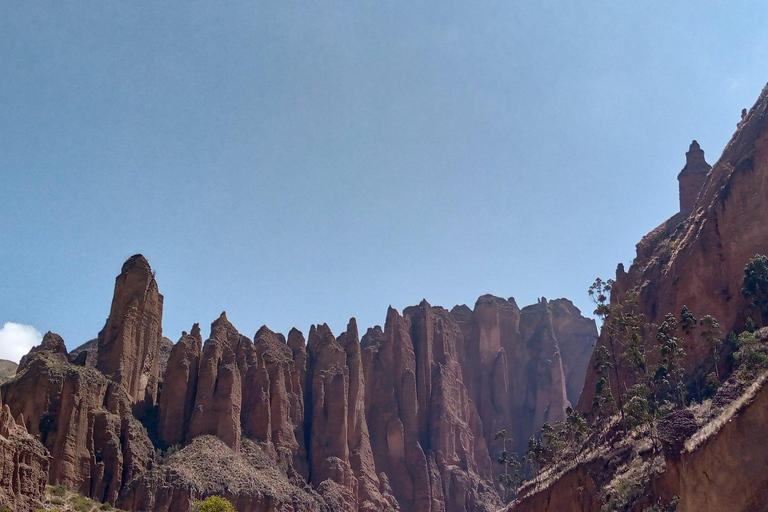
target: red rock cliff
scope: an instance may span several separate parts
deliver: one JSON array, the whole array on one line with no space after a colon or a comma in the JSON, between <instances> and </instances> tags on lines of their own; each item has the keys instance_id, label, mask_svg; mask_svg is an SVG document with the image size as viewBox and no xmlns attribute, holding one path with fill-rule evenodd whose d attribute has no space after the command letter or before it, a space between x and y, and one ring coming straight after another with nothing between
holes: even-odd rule
<instances>
[{"instance_id":1,"label":"red rock cliff","mask_svg":"<svg viewBox=\"0 0 768 512\"><path fill-rule=\"evenodd\" d=\"M764 324L768 319L760 319L760 311L750 311L748 300L741 295L745 263L756 254L768 254L768 226L764 213L768 200L768 86L741 123L719 159L709 173L689 215L681 212L656 228L637 244L637 257L627 273L619 266L612 301L621 301L629 289L637 289L640 294L640 309L648 322L659 323L668 312L679 317L682 306L686 305L699 318L709 313L719 320L724 333L732 329L742 330L748 314ZM689 370L704 361L710 348L702 339L694 338L687 341L687 366ZM590 370L579 404L579 410L587 410L592 403L596 378Z\"/></svg>"},{"instance_id":2,"label":"red rock cliff","mask_svg":"<svg viewBox=\"0 0 768 512\"><path fill-rule=\"evenodd\" d=\"M156 280L149 264L142 255L138 254L128 259L124 264L120 274L116 279L114 294L109 316L105 325L98 337L98 360L96 364L98 370L120 385L132 400L149 409L156 404L159 376L159 354L161 346L163 297L159 293Z\"/></svg>"},{"instance_id":3,"label":"red rock cliff","mask_svg":"<svg viewBox=\"0 0 768 512\"><path fill-rule=\"evenodd\" d=\"M162 299L147 261L139 255L128 260L117 280L110 319L99 337L97 365L90 365L87 346L78 355L68 354L60 337L51 333L22 360L17 375L2 387L10 412L27 417L30 430L52 455L47 481L63 484L83 494L133 510L187 512L193 500L224 493L243 511L295 510L428 512L443 511L489 512L501 506L491 455L500 449L491 442L496 429L507 428L520 446L545 421L561 419L570 400L575 400L588 353L596 336L594 325L564 298L519 309L513 301L484 295L472 310L460 305L451 311L423 302L402 312L389 309L384 328L369 329L361 342L354 318L337 338L326 325L312 325L306 344L302 333L294 328L287 338L262 326L252 340L239 332L223 313L213 324L205 344L197 324L171 348L164 375L159 372Z\"/></svg>"}]
</instances>

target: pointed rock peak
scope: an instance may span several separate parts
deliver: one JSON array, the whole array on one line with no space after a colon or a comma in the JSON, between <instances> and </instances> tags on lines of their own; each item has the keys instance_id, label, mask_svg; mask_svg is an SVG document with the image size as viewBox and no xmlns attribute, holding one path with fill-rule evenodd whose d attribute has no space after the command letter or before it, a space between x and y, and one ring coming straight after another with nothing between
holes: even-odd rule
<instances>
[{"instance_id":1,"label":"pointed rock peak","mask_svg":"<svg viewBox=\"0 0 768 512\"><path fill-rule=\"evenodd\" d=\"M688 172L708 172L711 167L705 160L704 152L697 141L693 140L686 155L686 164L683 171Z\"/></svg>"},{"instance_id":2,"label":"pointed rock peak","mask_svg":"<svg viewBox=\"0 0 768 512\"><path fill-rule=\"evenodd\" d=\"M126 260L122 267L121 272L124 275L130 272L138 272L149 275L152 275L152 270L146 258L141 254L135 254Z\"/></svg>"},{"instance_id":3,"label":"pointed rock peak","mask_svg":"<svg viewBox=\"0 0 768 512\"><path fill-rule=\"evenodd\" d=\"M201 337L201 333L199 323L194 323L190 332L191 335L195 337Z\"/></svg>"},{"instance_id":4,"label":"pointed rock peak","mask_svg":"<svg viewBox=\"0 0 768 512\"><path fill-rule=\"evenodd\" d=\"M419 303L419 307L422 308L431 308L431 306L425 298Z\"/></svg>"},{"instance_id":5,"label":"pointed rock peak","mask_svg":"<svg viewBox=\"0 0 768 512\"><path fill-rule=\"evenodd\" d=\"M25 355L21 359L17 369L17 373L20 373L33 359L36 354L46 353L54 355L63 361L69 361L67 348L61 336L55 333L48 331L44 336L42 342L38 345L34 347Z\"/></svg>"},{"instance_id":6,"label":"pointed rock peak","mask_svg":"<svg viewBox=\"0 0 768 512\"><path fill-rule=\"evenodd\" d=\"M357 323L355 317L353 317L349 320L346 331L348 336L355 339L359 339L359 335Z\"/></svg>"},{"instance_id":7,"label":"pointed rock peak","mask_svg":"<svg viewBox=\"0 0 768 512\"><path fill-rule=\"evenodd\" d=\"M289 332L287 343L292 350L295 356L297 353L306 351L306 342L303 334L301 331L294 327Z\"/></svg>"},{"instance_id":8,"label":"pointed rock peak","mask_svg":"<svg viewBox=\"0 0 768 512\"><path fill-rule=\"evenodd\" d=\"M331 330L327 324L323 324L321 325L313 325L310 332L307 344L307 348L311 351L317 351L317 350L330 345L338 345L334 336Z\"/></svg>"},{"instance_id":9,"label":"pointed rock peak","mask_svg":"<svg viewBox=\"0 0 768 512\"><path fill-rule=\"evenodd\" d=\"M384 335L382 328L380 325L373 326L375 327L368 328L366 334L362 337L361 344L361 348L366 348L373 345L379 344L383 341Z\"/></svg>"},{"instance_id":10,"label":"pointed rock peak","mask_svg":"<svg viewBox=\"0 0 768 512\"><path fill-rule=\"evenodd\" d=\"M224 310L217 319L212 322L211 327L212 330L218 327L223 327L229 329L235 329L233 325L228 319L225 311Z\"/></svg>"},{"instance_id":11,"label":"pointed rock peak","mask_svg":"<svg viewBox=\"0 0 768 512\"><path fill-rule=\"evenodd\" d=\"M39 349L43 350L52 351L67 354L67 349L62 337L58 334L48 331L44 336Z\"/></svg>"},{"instance_id":12,"label":"pointed rock peak","mask_svg":"<svg viewBox=\"0 0 768 512\"><path fill-rule=\"evenodd\" d=\"M258 338L270 336L269 337L275 336L275 333L265 325L262 325L257 332L254 337L254 340L258 339Z\"/></svg>"},{"instance_id":13,"label":"pointed rock peak","mask_svg":"<svg viewBox=\"0 0 768 512\"><path fill-rule=\"evenodd\" d=\"M398 311L390 305L388 308L385 323L385 325L391 324L389 323L401 317Z\"/></svg>"},{"instance_id":14,"label":"pointed rock peak","mask_svg":"<svg viewBox=\"0 0 768 512\"><path fill-rule=\"evenodd\" d=\"M19 413L19 414L15 420L17 425L25 429L26 430L27 428L24 419L23 413Z\"/></svg>"},{"instance_id":15,"label":"pointed rock peak","mask_svg":"<svg viewBox=\"0 0 768 512\"><path fill-rule=\"evenodd\" d=\"M461 305L456 305L450 310L452 314L455 312L464 313L473 311L465 304L459 304Z\"/></svg>"}]
</instances>

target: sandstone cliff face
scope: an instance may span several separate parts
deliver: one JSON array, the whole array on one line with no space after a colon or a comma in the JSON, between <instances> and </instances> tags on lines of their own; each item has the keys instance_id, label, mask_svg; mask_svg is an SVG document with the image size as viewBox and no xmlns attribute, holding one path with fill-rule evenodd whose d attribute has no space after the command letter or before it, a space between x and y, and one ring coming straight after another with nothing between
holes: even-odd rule
<instances>
[{"instance_id":1,"label":"sandstone cliff face","mask_svg":"<svg viewBox=\"0 0 768 512\"><path fill-rule=\"evenodd\" d=\"M61 483L78 492L103 500L114 501L123 485L152 466L154 450L143 426L132 416L130 399L118 385L93 368L76 366L69 362L63 340L58 335L48 332L42 343L23 359L16 377L2 386L3 399L13 416L23 416L31 434L40 440L51 455L47 478L52 483Z\"/></svg>"},{"instance_id":2,"label":"sandstone cliff face","mask_svg":"<svg viewBox=\"0 0 768 512\"><path fill-rule=\"evenodd\" d=\"M167 377L163 382L163 392L160 397L159 406L159 437L165 448L184 442L195 401L202 348L202 340L198 323L194 325L190 334L184 332L180 340L172 348L167 365Z\"/></svg>"},{"instance_id":3,"label":"sandstone cliff face","mask_svg":"<svg viewBox=\"0 0 768 512\"><path fill-rule=\"evenodd\" d=\"M191 502L216 493L229 497L240 510L458 512L488 512L500 506L491 456L501 448L490 444L495 431L506 427L521 446L543 422L559 419L575 393L596 334L594 325L566 300L544 301L522 310L511 300L482 296L473 310L461 305L450 311L423 302L402 312L389 309L385 328L369 329L361 342L354 318L337 339L326 324L311 326L307 341L296 328L287 337L262 326L252 340L238 332L224 313L211 324L210 336L204 343L198 324L164 353L161 335L162 298L147 261L139 255L129 258L118 277L110 316L96 343L89 342L68 354L60 337L51 333L21 361L17 375L1 388L12 415L21 415L52 456L47 478L83 494L134 510L180 512L189 510Z\"/></svg>"},{"instance_id":4,"label":"sandstone cliff face","mask_svg":"<svg viewBox=\"0 0 768 512\"><path fill-rule=\"evenodd\" d=\"M742 330L748 314L764 324L768 319L760 319L760 311L749 311L749 301L741 296L745 263L756 254L768 254L768 228L762 213L768 198L768 86L744 119L707 177L690 214L682 211L652 231L637 246L637 259L626 273L621 265L617 271L615 291L610 299L615 302L623 300L628 290L635 289L640 292L640 309L648 322L659 323L667 312L679 316L683 305L687 305L698 318L709 314L718 319L724 332L734 329ZM695 337L686 341L689 371L707 358L709 348L705 340ZM589 371L579 406L579 410L587 410L592 402L596 377Z\"/></svg>"},{"instance_id":5,"label":"sandstone cliff face","mask_svg":"<svg viewBox=\"0 0 768 512\"><path fill-rule=\"evenodd\" d=\"M512 430L513 450L524 454L530 436L538 432L543 424L564 419L566 408L578 400L587 366L598 333L593 320L583 317L578 309L567 299L542 300L537 304L520 309L514 301L487 295L479 298L473 311L465 306L458 306L450 312L457 319L464 337L464 355L460 358L472 400L477 404L480 418L483 424L486 444L494 455L501 450L493 441L494 434L501 429Z\"/></svg>"},{"instance_id":6,"label":"sandstone cliff face","mask_svg":"<svg viewBox=\"0 0 768 512\"><path fill-rule=\"evenodd\" d=\"M98 359L96 363L98 370L120 385L131 399L141 407L148 409L156 405L160 369L159 364L161 343L163 297L159 293L157 283L147 260L141 255L134 255L125 262L115 284L115 290L109 316L105 325L98 337Z\"/></svg>"},{"instance_id":7,"label":"sandstone cliff face","mask_svg":"<svg viewBox=\"0 0 768 512\"><path fill-rule=\"evenodd\" d=\"M0 509L6 508L13 511L24 512L36 510L42 506L49 465L48 454L44 447L32 436L28 433L24 424L23 416L19 416L18 421L14 420L10 408L5 404L0 411Z\"/></svg>"},{"instance_id":8,"label":"sandstone cliff face","mask_svg":"<svg viewBox=\"0 0 768 512\"><path fill-rule=\"evenodd\" d=\"M568 379L577 380L584 374L588 355L596 337L594 322L582 317L568 300L546 301L520 312L514 302L487 296L478 301L475 312L459 306L454 313L422 303L399 314L390 308L384 330L371 328L361 344L355 319L337 339L326 325L312 326L306 346L303 335L294 328L286 339L263 326L252 341L238 332L224 314L212 324L210 337L201 353L199 336L184 335L171 352L160 401L160 437L167 445L190 442L202 435L214 435L236 453L243 442L253 442L267 456L287 469L287 474L313 484L322 503L335 503L338 510L493 510L499 506L488 441L496 430L486 431L472 395L482 398L484 386L497 383L486 416L489 425L522 430L522 442L544 422L561 418L568 403ZM138 484L146 495L159 484ZM522 377L514 369L517 362L528 368ZM518 359L507 364L504 346ZM471 380L488 370L493 379ZM558 339L569 357L564 365Z\"/></svg>"}]
</instances>

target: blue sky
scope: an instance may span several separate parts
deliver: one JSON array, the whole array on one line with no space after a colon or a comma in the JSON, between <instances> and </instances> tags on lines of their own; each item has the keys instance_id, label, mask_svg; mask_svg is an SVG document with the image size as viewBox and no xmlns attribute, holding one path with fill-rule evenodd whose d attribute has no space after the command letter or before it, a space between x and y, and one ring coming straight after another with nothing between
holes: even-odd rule
<instances>
[{"instance_id":1,"label":"blue sky","mask_svg":"<svg viewBox=\"0 0 768 512\"><path fill-rule=\"evenodd\" d=\"M691 139L698 139L713 164L734 130L742 108L751 106L768 78L768 5L764 2L574 2L149 2L48 2L8 1L0 3L0 258L0 321L59 332L71 348L97 335L108 314L115 278L124 259L140 251L150 260L165 298L164 334L175 340L196 321L207 328L223 309L242 332L251 337L262 324L283 332L326 321L338 334L352 315L362 328L383 322L388 304L400 310L425 298L438 305L471 304L483 292L515 297L521 306L542 297L570 297L585 313L592 308L585 291L596 276L611 277L618 262L629 263L639 238L677 210L677 175ZM0 331L4 346L17 339Z\"/></svg>"}]
</instances>

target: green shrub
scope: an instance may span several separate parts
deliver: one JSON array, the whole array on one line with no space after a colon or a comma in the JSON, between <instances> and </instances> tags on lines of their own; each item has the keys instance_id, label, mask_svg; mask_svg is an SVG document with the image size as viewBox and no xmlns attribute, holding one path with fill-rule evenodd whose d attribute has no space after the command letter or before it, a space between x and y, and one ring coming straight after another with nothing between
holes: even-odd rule
<instances>
[{"instance_id":1,"label":"green shrub","mask_svg":"<svg viewBox=\"0 0 768 512\"><path fill-rule=\"evenodd\" d=\"M49 489L50 493L55 496L61 497L65 495L67 491L67 488L62 484L56 484L58 485L51 486Z\"/></svg>"},{"instance_id":2,"label":"green shrub","mask_svg":"<svg viewBox=\"0 0 768 512\"><path fill-rule=\"evenodd\" d=\"M230 501L221 496L215 495L209 497L202 501L195 504L193 511L196 512L236 512L236 510Z\"/></svg>"},{"instance_id":3,"label":"green shrub","mask_svg":"<svg viewBox=\"0 0 768 512\"><path fill-rule=\"evenodd\" d=\"M110 503L104 503L100 505L99 510L109 511L114 509Z\"/></svg>"},{"instance_id":4,"label":"green shrub","mask_svg":"<svg viewBox=\"0 0 768 512\"><path fill-rule=\"evenodd\" d=\"M90 499L86 497L82 496L76 496L73 501L73 508L78 512L87 512L91 511L95 503Z\"/></svg>"},{"instance_id":5,"label":"green shrub","mask_svg":"<svg viewBox=\"0 0 768 512\"><path fill-rule=\"evenodd\" d=\"M59 497L55 497L51 499L50 502L55 505L62 505L66 502L61 498Z\"/></svg>"}]
</instances>

